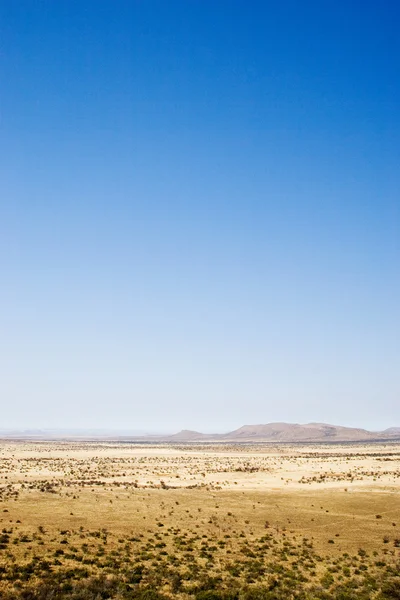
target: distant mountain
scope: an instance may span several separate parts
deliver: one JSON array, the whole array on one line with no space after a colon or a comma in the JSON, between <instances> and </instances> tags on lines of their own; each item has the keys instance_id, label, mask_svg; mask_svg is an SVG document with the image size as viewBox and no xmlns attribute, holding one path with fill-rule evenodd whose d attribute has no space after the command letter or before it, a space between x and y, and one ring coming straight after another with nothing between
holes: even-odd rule
<instances>
[{"instance_id":1,"label":"distant mountain","mask_svg":"<svg viewBox=\"0 0 400 600\"><path fill-rule=\"evenodd\" d=\"M141 434L133 432L88 430L74 431L58 430L6 431L0 429L0 438L7 439L46 440L74 440L79 441L100 440L152 443L231 442L265 442L288 443L339 442L400 441L400 427L393 427L380 432L372 432L364 429L332 425L323 423L297 424L280 422L274 423L254 425L245 425L231 432L223 434L205 434L197 431L183 430L173 435Z\"/></svg>"},{"instance_id":2,"label":"distant mountain","mask_svg":"<svg viewBox=\"0 0 400 600\"><path fill-rule=\"evenodd\" d=\"M382 434L395 435L396 435L400 436L400 427L392 427L383 431Z\"/></svg>"},{"instance_id":3,"label":"distant mountain","mask_svg":"<svg viewBox=\"0 0 400 600\"><path fill-rule=\"evenodd\" d=\"M270 423L257 425L246 425L226 434L205 434L184 430L172 436L168 436L167 441L177 441L188 442L205 441L246 442L257 441L280 442L326 442L335 441L339 442L356 441L372 441L400 439L400 428L393 427L382 432L371 432L365 429L331 425L322 423L295 424L287 423Z\"/></svg>"},{"instance_id":4,"label":"distant mountain","mask_svg":"<svg viewBox=\"0 0 400 600\"><path fill-rule=\"evenodd\" d=\"M208 438L207 434L205 434L195 431L187 430L183 430L179 432L170 436L168 436L168 440L175 441L200 441ZM211 436L214 437L216 436Z\"/></svg>"},{"instance_id":5,"label":"distant mountain","mask_svg":"<svg viewBox=\"0 0 400 600\"><path fill-rule=\"evenodd\" d=\"M316 440L321 441L340 440L344 441L348 440L369 439L375 438L373 434L363 429L350 428L318 423L311 423L303 425L299 424L277 423L273 423L265 425L256 425L244 426L228 434L229 438L234 439L263 439L271 441L312 441Z\"/></svg>"}]
</instances>

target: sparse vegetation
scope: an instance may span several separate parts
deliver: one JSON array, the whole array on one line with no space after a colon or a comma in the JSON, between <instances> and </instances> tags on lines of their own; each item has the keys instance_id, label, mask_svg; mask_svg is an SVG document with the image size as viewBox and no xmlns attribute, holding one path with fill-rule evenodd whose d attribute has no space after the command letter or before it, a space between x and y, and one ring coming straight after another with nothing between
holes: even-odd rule
<instances>
[{"instance_id":1,"label":"sparse vegetation","mask_svg":"<svg viewBox=\"0 0 400 600\"><path fill-rule=\"evenodd\" d=\"M143 447L126 444L18 443L0 443L0 588L0 597L5 600L62 600L137 599L226 600L285 599L314 600L391 599L400 597L400 542L395 528L400 516L398 497L400 453L395 443L383 447L359 446L272 447L267 445L227 446L186 445ZM392 468L389 472L379 467L390 458Z\"/></svg>"}]
</instances>

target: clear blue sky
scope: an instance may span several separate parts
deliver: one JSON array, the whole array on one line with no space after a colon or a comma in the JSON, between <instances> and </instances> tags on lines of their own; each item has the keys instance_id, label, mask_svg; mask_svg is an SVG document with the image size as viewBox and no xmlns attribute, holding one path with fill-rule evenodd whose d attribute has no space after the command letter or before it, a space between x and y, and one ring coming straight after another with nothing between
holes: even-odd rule
<instances>
[{"instance_id":1,"label":"clear blue sky","mask_svg":"<svg viewBox=\"0 0 400 600\"><path fill-rule=\"evenodd\" d=\"M102 427L173 431L183 427L223 432L246 423L322 421L375 428L400 425L400 9L398 1L269 1L5 0L0 4L0 272L0 427Z\"/></svg>"}]
</instances>

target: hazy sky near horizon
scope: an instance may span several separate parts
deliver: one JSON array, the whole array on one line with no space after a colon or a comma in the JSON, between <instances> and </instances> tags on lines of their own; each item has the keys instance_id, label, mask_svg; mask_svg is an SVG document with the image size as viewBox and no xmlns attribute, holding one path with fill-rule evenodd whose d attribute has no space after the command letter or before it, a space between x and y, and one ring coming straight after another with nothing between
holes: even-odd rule
<instances>
[{"instance_id":1,"label":"hazy sky near horizon","mask_svg":"<svg viewBox=\"0 0 400 600\"><path fill-rule=\"evenodd\" d=\"M400 5L397 1L266 1L4 0L0 5L0 427L58 427L225 431L247 423L322 421L377 429L400 424Z\"/></svg>"}]
</instances>

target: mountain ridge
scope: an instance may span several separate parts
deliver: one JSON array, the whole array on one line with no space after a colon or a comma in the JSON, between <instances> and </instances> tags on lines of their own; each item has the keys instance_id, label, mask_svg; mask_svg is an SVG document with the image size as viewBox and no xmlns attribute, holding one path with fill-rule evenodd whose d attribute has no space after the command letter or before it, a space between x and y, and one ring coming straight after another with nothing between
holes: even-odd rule
<instances>
[{"instance_id":1,"label":"mountain ridge","mask_svg":"<svg viewBox=\"0 0 400 600\"><path fill-rule=\"evenodd\" d=\"M183 430L171 436L165 436L171 441L266 441L287 442L354 441L381 441L400 439L400 427L389 428L383 431L373 432L362 428L350 427L313 422L304 424L294 423L277 422L268 424L246 425L227 433L221 434L205 434L197 431Z\"/></svg>"},{"instance_id":2,"label":"mountain ridge","mask_svg":"<svg viewBox=\"0 0 400 600\"><path fill-rule=\"evenodd\" d=\"M313 422L304 424L280 422L251 425L244 425L230 432L212 434L186 429L173 434L139 434L117 431L96 433L92 430L84 430L67 433L55 430L27 430L13 431L0 429L0 439L33 440L61 440L90 441L89 440L146 443L166 443L229 442L233 443L248 442L299 443L328 442L371 442L400 441L400 427L391 427L381 431L369 431L362 428L350 427Z\"/></svg>"}]
</instances>

